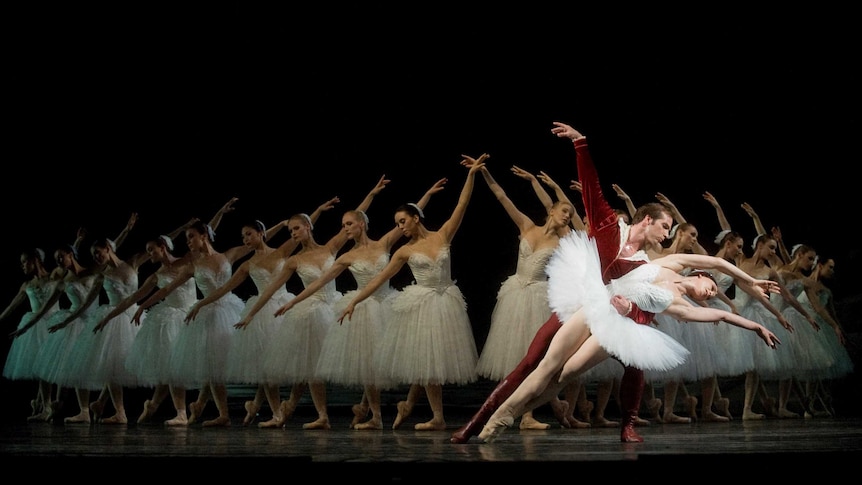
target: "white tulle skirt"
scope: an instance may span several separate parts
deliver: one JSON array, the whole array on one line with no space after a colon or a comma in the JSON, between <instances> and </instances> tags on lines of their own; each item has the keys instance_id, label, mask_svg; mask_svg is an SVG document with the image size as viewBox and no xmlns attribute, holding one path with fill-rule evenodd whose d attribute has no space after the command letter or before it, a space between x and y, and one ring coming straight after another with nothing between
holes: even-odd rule
<instances>
[{"instance_id":1,"label":"white tulle skirt","mask_svg":"<svg viewBox=\"0 0 862 485\"><path fill-rule=\"evenodd\" d=\"M549 301L552 311L556 312L563 324L575 313L580 313L591 333L606 351L625 365L645 370L667 370L682 364L689 355L689 351L673 338L651 326L638 324L629 318L620 315L610 301L611 295L602 281L601 266L595 242L581 231L573 231L561 240L547 267L549 278ZM656 270L645 264L625 275L621 280L630 278L648 285L655 278ZM636 283L617 286L617 288L637 287Z\"/></svg>"},{"instance_id":2,"label":"white tulle skirt","mask_svg":"<svg viewBox=\"0 0 862 485\"><path fill-rule=\"evenodd\" d=\"M208 383L226 383L227 373L227 357L233 337L236 331L233 327L241 318L240 314L243 308L243 302L235 293L228 293L220 299L201 308L195 318L180 328L171 357L171 381L188 389L197 389Z\"/></svg>"},{"instance_id":3,"label":"white tulle skirt","mask_svg":"<svg viewBox=\"0 0 862 485\"><path fill-rule=\"evenodd\" d=\"M478 355L464 297L459 288L454 283L442 288L433 288L413 283L399 291L392 305L393 321L384 329L381 351L377 353L377 366L383 378L396 384L453 384L462 385L477 381L476 367Z\"/></svg>"}]
</instances>

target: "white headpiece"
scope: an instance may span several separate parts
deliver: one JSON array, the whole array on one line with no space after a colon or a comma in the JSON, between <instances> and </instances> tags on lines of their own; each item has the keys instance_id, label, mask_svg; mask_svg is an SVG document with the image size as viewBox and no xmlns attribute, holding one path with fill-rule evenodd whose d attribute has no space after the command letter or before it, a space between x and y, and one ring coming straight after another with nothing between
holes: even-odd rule
<instances>
[{"instance_id":1,"label":"white headpiece","mask_svg":"<svg viewBox=\"0 0 862 485\"><path fill-rule=\"evenodd\" d=\"M728 234L732 231L729 229L725 230L723 230L718 233L714 242L717 244L721 244L721 242L727 234Z\"/></svg>"}]
</instances>

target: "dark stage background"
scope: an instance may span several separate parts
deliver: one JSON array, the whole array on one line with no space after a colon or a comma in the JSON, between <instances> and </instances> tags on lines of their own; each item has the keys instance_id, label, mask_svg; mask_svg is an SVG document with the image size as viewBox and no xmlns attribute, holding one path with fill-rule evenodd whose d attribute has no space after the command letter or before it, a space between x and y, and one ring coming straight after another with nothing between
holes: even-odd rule
<instances>
[{"instance_id":1,"label":"dark stage background","mask_svg":"<svg viewBox=\"0 0 862 485\"><path fill-rule=\"evenodd\" d=\"M196 216L206 220L232 196L240 199L217 231L216 249L241 244L240 225L256 218L271 226L297 212L310 212L329 197L339 196L342 203L318 222L314 237L322 243L340 229L340 214L358 204L382 174L392 181L369 208L371 236L378 237L391 227L395 207L418 198L437 178L448 177L447 189L433 198L426 211L428 226L434 230L450 215L465 177L460 155L490 153L489 168L520 209L538 218L543 214L528 184L508 172L513 164L535 173L543 169L563 186L576 177L572 145L550 134L553 120L569 122L589 138L591 151L610 201L620 203L609 185L620 184L639 206L664 192L699 230L707 247L720 229L714 211L701 195L707 190L717 197L734 228L745 234L747 250L756 232L741 203L751 203L767 227L780 226L788 246L806 242L837 261L836 279L831 282L847 332L858 333L862 266L857 242L859 107L858 30L843 11L746 13L683 12L596 18L578 8L447 12L429 7L421 12L373 4L318 11L251 11L234 7L200 12L74 12L23 12L6 18L17 27L6 58L4 189L0 193L6 229L0 267L3 305L10 302L22 280L19 252L37 245L48 252L73 240L80 225L92 235L116 236L134 211L140 219L119 256L142 250L146 241ZM479 177L466 218L453 243L453 275L464 292L480 349L485 337L497 290L516 265L517 229ZM11 333L25 307L1 327ZM250 282L236 291L245 299L254 290ZM406 269L394 282L398 287L411 281ZM150 263L141 269L141 282L154 268ZM285 230L271 242L277 245L290 236ZM342 289L351 289L349 278L340 280Z\"/></svg>"}]
</instances>

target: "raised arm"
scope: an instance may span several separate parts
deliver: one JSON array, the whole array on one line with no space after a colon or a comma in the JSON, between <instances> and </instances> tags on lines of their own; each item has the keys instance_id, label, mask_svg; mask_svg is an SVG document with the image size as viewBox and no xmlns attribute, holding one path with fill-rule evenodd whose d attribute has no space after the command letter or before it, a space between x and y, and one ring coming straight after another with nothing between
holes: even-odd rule
<instances>
[{"instance_id":1,"label":"raised arm","mask_svg":"<svg viewBox=\"0 0 862 485\"><path fill-rule=\"evenodd\" d=\"M355 209L366 213L376 195L380 193L390 181L383 175L362 201ZM348 241L349 237L345 231L339 230L326 244L332 254L336 254L344 245Z\"/></svg>"},{"instance_id":2,"label":"raised arm","mask_svg":"<svg viewBox=\"0 0 862 485\"><path fill-rule=\"evenodd\" d=\"M424 210L433 195L444 189L445 185L449 180L446 178L441 178L434 183L423 195L416 204L419 208ZM385 247L391 249L394 245L403 235L402 231L396 225L380 238L381 243L385 245Z\"/></svg>"},{"instance_id":3,"label":"raised arm","mask_svg":"<svg viewBox=\"0 0 862 485\"><path fill-rule=\"evenodd\" d=\"M566 202L572 207L573 211L572 218L570 219L570 223L574 229L584 231L587 229L584 223L583 218L578 212L577 207L562 189L559 184L554 181L545 171L540 171L538 177L542 182L552 188L558 200ZM579 183L577 187L581 187Z\"/></svg>"},{"instance_id":4,"label":"raised arm","mask_svg":"<svg viewBox=\"0 0 862 485\"><path fill-rule=\"evenodd\" d=\"M440 228L438 232L442 235L447 242L451 242L461 223L466 212L467 207L471 198L475 179L475 174L485 166L485 160L489 158L488 154L484 153L476 159L466 155L462 155L464 158L460 163L469 169L457 203L450 217Z\"/></svg>"},{"instance_id":5,"label":"raised arm","mask_svg":"<svg viewBox=\"0 0 862 485\"><path fill-rule=\"evenodd\" d=\"M740 205L752 219L755 227L756 233L758 236L767 234L767 232L761 221L759 216L750 204L745 202Z\"/></svg>"},{"instance_id":6,"label":"raised arm","mask_svg":"<svg viewBox=\"0 0 862 485\"><path fill-rule=\"evenodd\" d=\"M501 204L508 215L518 228L520 233L524 233L529 228L535 225L531 219L518 209L508 196L503 188L496 181L486 165L480 171L487 185L496 198ZM550 209L550 205L546 205L546 210Z\"/></svg>"},{"instance_id":7,"label":"raised arm","mask_svg":"<svg viewBox=\"0 0 862 485\"><path fill-rule=\"evenodd\" d=\"M629 195L617 184L611 184L612 188L620 199L623 200L630 217L634 217L637 209Z\"/></svg>"},{"instance_id":8,"label":"raised arm","mask_svg":"<svg viewBox=\"0 0 862 485\"><path fill-rule=\"evenodd\" d=\"M211 219L208 225L215 231L219 225L222 219L225 214L234 210L233 204L238 201L238 197L233 197L219 209Z\"/></svg>"},{"instance_id":9,"label":"raised arm","mask_svg":"<svg viewBox=\"0 0 862 485\"><path fill-rule=\"evenodd\" d=\"M549 210L553 204L553 199L544 187L539 182L538 178L531 173L517 166L513 165L510 170L515 175L525 180L529 181L537 197L544 207Z\"/></svg>"},{"instance_id":10,"label":"raised arm","mask_svg":"<svg viewBox=\"0 0 862 485\"><path fill-rule=\"evenodd\" d=\"M687 222L681 213L675 205L670 199L660 192L657 192L655 196L658 201L668 208L674 220L679 224Z\"/></svg>"},{"instance_id":11,"label":"raised arm","mask_svg":"<svg viewBox=\"0 0 862 485\"><path fill-rule=\"evenodd\" d=\"M729 222L722 208L716 198L709 192L705 191L703 194L703 198L712 205L715 211L722 231L730 231L731 227Z\"/></svg>"},{"instance_id":12,"label":"raised arm","mask_svg":"<svg viewBox=\"0 0 862 485\"><path fill-rule=\"evenodd\" d=\"M114 240L115 249L120 247L126 240L128 235L131 231L137 221L138 215L137 213L132 213L130 217L125 226Z\"/></svg>"}]
</instances>

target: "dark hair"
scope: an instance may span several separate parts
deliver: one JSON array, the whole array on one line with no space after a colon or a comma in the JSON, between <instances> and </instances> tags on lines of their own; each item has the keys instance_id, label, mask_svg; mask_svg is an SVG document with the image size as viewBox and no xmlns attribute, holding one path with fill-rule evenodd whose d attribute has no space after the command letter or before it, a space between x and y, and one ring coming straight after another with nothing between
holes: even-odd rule
<instances>
[{"instance_id":1,"label":"dark hair","mask_svg":"<svg viewBox=\"0 0 862 485\"><path fill-rule=\"evenodd\" d=\"M424 222L424 214L420 211L418 207L413 204L408 203L402 205L397 208L395 212L406 212L412 216L418 216L420 220Z\"/></svg>"},{"instance_id":2,"label":"dark hair","mask_svg":"<svg viewBox=\"0 0 862 485\"><path fill-rule=\"evenodd\" d=\"M739 238L744 237L737 231L731 230L724 235L718 242L719 246L722 247L729 241L734 241Z\"/></svg>"},{"instance_id":3,"label":"dark hair","mask_svg":"<svg viewBox=\"0 0 862 485\"><path fill-rule=\"evenodd\" d=\"M262 221L258 220L253 220L243 225L242 227L247 227L252 228L262 234L262 238L265 242L266 238L266 228Z\"/></svg>"},{"instance_id":4,"label":"dark hair","mask_svg":"<svg viewBox=\"0 0 862 485\"><path fill-rule=\"evenodd\" d=\"M639 207L632 218L632 224L636 224L643 220L646 216L650 216L653 220L665 217L673 218L667 207L660 203L656 202L650 202Z\"/></svg>"},{"instance_id":5,"label":"dark hair","mask_svg":"<svg viewBox=\"0 0 862 485\"><path fill-rule=\"evenodd\" d=\"M688 274L687 276L705 276L712 280L713 282L717 284L717 283L714 276L711 272L705 270L699 269L692 269Z\"/></svg>"},{"instance_id":6,"label":"dark hair","mask_svg":"<svg viewBox=\"0 0 862 485\"><path fill-rule=\"evenodd\" d=\"M215 235L214 231L210 225L198 220L191 225L188 229L193 229L199 233L207 236L207 237L211 243L214 242Z\"/></svg>"}]
</instances>

